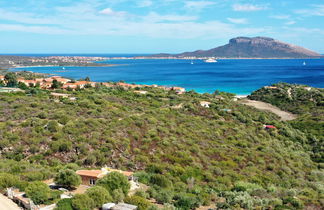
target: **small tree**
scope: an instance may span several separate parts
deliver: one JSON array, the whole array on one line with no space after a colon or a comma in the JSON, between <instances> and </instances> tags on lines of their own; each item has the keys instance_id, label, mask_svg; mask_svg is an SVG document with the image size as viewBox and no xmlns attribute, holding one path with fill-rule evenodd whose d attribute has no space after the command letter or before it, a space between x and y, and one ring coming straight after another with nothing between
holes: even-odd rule
<instances>
[{"instance_id":1,"label":"small tree","mask_svg":"<svg viewBox=\"0 0 324 210\"><path fill-rule=\"evenodd\" d=\"M61 88L62 87L62 83L58 82L57 80L53 80L52 83L52 84L51 88L56 89Z\"/></svg>"},{"instance_id":2,"label":"small tree","mask_svg":"<svg viewBox=\"0 0 324 210\"><path fill-rule=\"evenodd\" d=\"M120 173L116 172L111 172L106 176L101 179L98 180L97 185L102 186L105 188L112 194L113 191L117 189L121 189L126 196L130 188L130 184L127 177L124 175Z\"/></svg>"},{"instance_id":3,"label":"small tree","mask_svg":"<svg viewBox=\"0 0 324 210\"><path fill-rule=\"evenodd\" d=\"M74 210L89 210L94 208L95 206L95 204L93 200L86 194L76 194L72 199L72 206Z\"/></svg>"},{"instance_id":4,"label":"small tree","mask_svg":"<svg viewBox=\"0 0 324 210\"><path fill-rule=\"evenodd\" d=\"M4 78L6 82L8 88L9 87L15 87L17 84L18 83L17 78L15 73L11 72L10 72L6 74Z\"/></svg>"},{"instance_id":5,"label":"small tree","mask_svg":"<svg viewBox=\"0 0 324 210\"><path fill-rule=\"evenodd\" d=\"M91 188L89 188L86 192L86 193L94 202L96 207L100 208L102 205L108 202L112 202L113 200L110 194L104 187L99 186L95 186Z\"/></svg>"},{"instance_id":6,"label":"small tree","mask_svg":"<svg viewBox=\"0 0 324 210\"><path fill-rule=\"evenodd\" d=\"M70 188L78 187L81 183L81 177L74 172L73 170L69 169L62 169L64 170L60 170L58 174L56 175L55 179L55 183L61 185L65 187Z\"/></svg>"},{"instance_id":7,"label":"small tree","mask_svg":"<svg viewBox=\"0 0 324 210\"><path fill-rule=\"evenodd\" d=\"M50 189L47 184L46 184L42 182L37 181L29 184L25 190L27 197L28 197L36 204L43 204L47 201L48 201L51 195L50 190Z\"/></svg>"}]
</instances>

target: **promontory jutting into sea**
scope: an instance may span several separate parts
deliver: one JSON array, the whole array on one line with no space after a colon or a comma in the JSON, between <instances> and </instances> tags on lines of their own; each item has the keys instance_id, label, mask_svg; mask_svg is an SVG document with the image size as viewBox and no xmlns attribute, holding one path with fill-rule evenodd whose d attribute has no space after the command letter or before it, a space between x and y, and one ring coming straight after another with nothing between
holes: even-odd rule
<instances>
[{"instance_id":1,"label":"promontory jutting into sea","mask_svg":"<svg viewBox=\"0 0 324 210\"><path fill-rule=\"evenodd\" d=\"M206 0L143 0L133 1L129 0L29 1L0 1L0 100L0 210L246 210L324 210L324 20L324 3L319 0L304 1L288 0L281 1L251 0L218 1Z\"/></svg>"}]
</instances>

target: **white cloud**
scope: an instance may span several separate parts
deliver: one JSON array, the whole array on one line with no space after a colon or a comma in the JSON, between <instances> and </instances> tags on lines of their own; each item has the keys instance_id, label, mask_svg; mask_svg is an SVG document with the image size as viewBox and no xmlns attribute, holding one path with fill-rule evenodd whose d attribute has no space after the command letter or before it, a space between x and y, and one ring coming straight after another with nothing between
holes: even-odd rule
<instances>
[{"instance_id":1,"label":"white cloud","mask_svg":"<svg viewBox=\"0 0 324 210\"><path fill-rule=\"evenodd\" d=\"M185 4L185 9L194 10L200 10L205 9L205 8L215 4L217 3L210 1L186 1Z\"/></svg>"},{"instance_id":2,"label":"white cloud","mask_svg":"<svg viewBox=\"0 0 324 210\"><path fill-rule=\"evenodd\" d=\"M295 13L300 14L306 16L324 16L324 4L322 5L312 5L312 8L306 9L295 10Z\"/></svg>"},{"instance_id":3,"label":"white cloud","mask_svg":"<svg viewBox=\"0 0 324 210\"><path fill-rule=\"evenodd\" d=\"M287 22L286 21L285 25L292 25L296 23L297 22L292 20Z\"/></svg>"},{"instance_id":4,"label":"white cloud","mask_svg":"<svg viewBox=\"0 0 324 210\"><path fill-rule=\"evenodd\" d=\"M137 6L140 7L148 7L153 5L153 2L150 0L142 0L138 2L137 1Z\"/></svg>"},{"instance_id":5,"label":"white cloud","mask_svg":"<svg viewBox=\"0 0 324 210\"><path fill-rule=\"evenodd\" d=\"M245 18L228 18L226 19L232 23L239 24L248 24L248 20Z\"/></svg>"},{"instance_id":6,"label":"white cloud","mask_svg":"<svg viewBox=\"0 0 324 210\"><path fill-rule=\"evenodd\" d=\"M236 11L240 11L245 12L256 11L265 10L269 7L265 6L258 5L248 4L236 4L232 5L233 10Z\"/></svg>"},{"instance_id":7,"label":"white cloud","mask_svg":"<svg viewBox=\"0 0 324 210\"><path fill-rule=\"evenodd\" d=\"M270 16L270 18L282 20L285 20L290 19L290 15L272 15L274 16Z\"/></svg>"},{"instance_id":8,"label":"white cloud","mask_svg":"<svg viewBox=\"0 0 324 210\"><path fill-rule=\"evenodd\" d=\"M121 11L115 11L110 8L106 8L106 9L99 11L100 14L107 15L114 17L121 17L127 15L127 12Z\"/></svg>"},{"instance_id":9,"label":"white cloud","mask_svg":"<svg viewBox=\"0 0 324 210\"><path fill-rule=\"evenodd\" d=\"M191 16L175 15L161 15L157 13L153 12L151 12L146 16L145 15L144 19L150 22L162 22L166 21L175 22L180 22L193 21L198 19L199 18L195 16Z\"/></svg>"}]
</instances>

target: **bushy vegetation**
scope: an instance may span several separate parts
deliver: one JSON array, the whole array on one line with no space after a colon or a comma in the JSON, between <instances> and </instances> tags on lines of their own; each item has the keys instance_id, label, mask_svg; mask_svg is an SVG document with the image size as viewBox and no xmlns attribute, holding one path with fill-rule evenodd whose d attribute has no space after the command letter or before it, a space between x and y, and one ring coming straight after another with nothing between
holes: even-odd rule
<instances>
[{"instance_id":1,"label":"bushy vegetation","mask_svg":"<svg viewBox=\"0 0 324 210\"><path fill-rule=\"evenodd\" d=\"M106 165L124 170L136 171L140 182L150 186L144 196L126 197L129 187L109 187L104 183L125 183L106 178L96 183L108 191L114 201L128 200L145 206L143 199L155 198L158 203L163 204L169 208L190 209L215 203L222 209L247 208L288 208L295 209L310 205L323 207L323 185L320 177L324 174L318 163L314 163L311 159L317 153L309 143L320 137L312 135L301 129L296 129L291 122L281 122L277 116L241 105L232 100L232 95L223 93L207 94L198 94L192 91L181 95L155 88L142 88L149 92L144 96L122 88L99 87L67 92L78 100L62 99L58 102L50 98L48 91L40 90L36 88L28 88L25 93L0 94L0 145L1 151L0 172L12 174L14 179L25 181L43 180L52 177L68 163L74 163L74 166L97 168ZM75 209L93 208L97 205L91 195L96 193L85 193L61 204L70 205ZM278 129L264 130L263 124L274 124ZM211 101L210 108L201 107L199 101ZM7 168L9 162L16 162L18 167L11 165ZM0 175L0 187L8 184L2 184Z\"/></svg>"},{"instance_id":2,"label":"bushy vegetation","mask_svg":"<svg viewBox=\"0 0 324 210\"><path fill-rule=\"evenodd\" d=\"M323 163L324 161L324 89L310 87L303 85L299 85L282 83L272 85L273 88L262 88L252 93L249 98L270 103L284 110L289 111L298 115L297 119L289 122L293 128L300 130L307 135L307 141L302 142L305 148L311 150L313 154L312 155L313 160Z\"/></svg>"}]
</instances>

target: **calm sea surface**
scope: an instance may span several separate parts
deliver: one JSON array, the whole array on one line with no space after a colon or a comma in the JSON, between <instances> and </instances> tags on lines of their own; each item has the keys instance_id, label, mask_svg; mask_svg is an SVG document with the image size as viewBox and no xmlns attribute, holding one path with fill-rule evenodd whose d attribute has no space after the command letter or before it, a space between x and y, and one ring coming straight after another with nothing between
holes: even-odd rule
<instances>
[{"instance_id":1,"label":"calm sea surface","mask_svg":"<svg viewBox=\"0 0 324 210\"><path fill-rule=\"evenodd\" d=\"M145 84L154 84L170 86L180 86L190 90L192 89L201 93L207 92L211 93L218 90L244 95L249 93L263 86L279 82L284 82L302 84L324 88L324 59L302 59L280 60L220 60L216 63L205 63L199 60L193 60L193 64L188 60L112 60L104 61L104 63L117 64L122 65L111 67L65 67L64 71L59 67L37 67L14 69L17 70L25 70L42 73L49 73L75 79L85 78L86 76L90 77L92 81L100 82L111 81L118 81L122 80L128 83ZM93 55L96 56L105 56L103 55ZM306 65L302 64L306 61Z\"/></svg>"}]
</instances>

